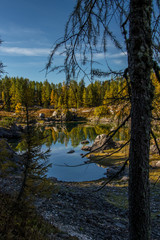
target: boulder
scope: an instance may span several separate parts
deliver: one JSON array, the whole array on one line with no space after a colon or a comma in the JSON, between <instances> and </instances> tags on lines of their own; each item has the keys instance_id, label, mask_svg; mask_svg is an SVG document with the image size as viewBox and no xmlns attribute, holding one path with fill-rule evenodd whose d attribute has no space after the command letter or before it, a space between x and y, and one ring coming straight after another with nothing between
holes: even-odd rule
<instances>
[{"instance_id":1,"label":"boulder","mask_svg":"<svg viewBox=\"0 0 160 240\"><path fill-rule=\"evenodd\" d=\"M129 176L123 176L121 179L121 181L125 182L129 181Z\"/></svg>"},{"instance_id":2,"label":"boulder","mask_svg":"<svg viewBox=\"0 0 160 240\"><path fill-rule=\"evenodd\" d=\"M113 166L108 168L106 173L105 173L108 179L109 178L113 176L118 173L121 169L123 167L119 166ZM122 181L127 181L128 180L128 171L129 170L125 169L120 173L118 174L117 178L121 178ZM124 176L127 177L127 179L123 178Z\"/></svg>"},{"instance_id":3,"label":"boulder","mask_svg":"<svg viewBox=\"0 0 160 240\"><path fill-rule=\"evenodd\" d=\"M58 118L59 116L59 115L58 111L54 111L52 115L53 118Z\"/></svg>"},{"instance_id":4,"label":"boulder","mask_svg":"<svg viewBox=\"0 0 160 240\"><path fill-rule=\"evenodd\" d=\"M121 168L118 168L116 169L111 167L107 169L107 174L106 172L107 177L111 177L117 173L120 169Z\"/></svg>"},{"instance_id":5,"label":"boulder","mask_svg":"<svg viewBox=\"0 0 160 240\"><path fill-rule=\"evenodd\" d=\"M66 153L70 154L76 152L73 150L71 150Z\"/></svg>"},{"instance_id":6,"label":"boulder","mask_svg":"<svg viewBox=\"0 0 160 240\"><path fill-rule=\"evenodd\" d=\"M67 113L63 112L61 114L61 121L67 121Z\"/></svg>"},{"instance_id":7,"label":"boulder","mask_svg":"<svg viewBox=\"0 0 160 240\"><path fill-rule=\"evenodd\" d=\"M70 111L65 111L67 112L62 112L61 115L61 121L72 121L76 120L76 116L77 117L75 113L73 111L73 113Z\"/></svg>"},{"instance_id":8,"label":"boulder","mask_svg":"<svg viewBox=\"0 0 160 240\"><path fill-rule=\"evenodd\" d=\"M157 161L156 166L158 168L160 168L160 161Z\"/></svg>"},{"instance_id":9,"label":"boulder","mask_svg":"<svg viewBox=\"0 0 160 240\"><path fill-rule=\"evenodd\" d=\"M160 161L152 161L150 164L151 167L154 168L160 168Z\"/></svg>"},{"instance_id":10,"label":"boulder","mask_svg":"<svg viewBox=\"0 0 160 240\"><path fill-rule=\"evenodd\" d=\"M67 111L65 110L61 112L60 110L57 110L53 112L52 117L53 118L56 120L60 120L64 122L67 121L73 121L77 119L77 116L75 112L72 112L68 110Z\"/></svg>"},{"instance_id":11,"label":"boulder","mask_svg":"<svg viewBox=\"0 0 160 240\"><path fill-rule=\"evenodd\" d=\"M107 150L113 148L114 148L114 149L119 147L119 145L114 141L112 140L114 139L110 139L108 143L107 141L109 137L105 134L100 134L102 135L99 135L96 137L91 149L91 151L96 151L97 148L97 151L102 150ZM102 149L99 149L100 148Z\"/></svg>"},{"instance_id":12,"label":"boulder","mask_svg":"<svg viewBox=\"0 0 160 240\"><path fill-rule=\"evenodd\" d=\"M89 146L83 145L85 146L82 146L81 150L86 151L91 151L91 148L93 147Z\"/></svg>"},{"instance_id":13,"label":"boulder","mask_svg":"<svg viewBox=\"0 0 160 240\"><path fill-rule=\"evenodd\" d=\"M88 140L85 140L81 141L81 144L88 144L90 142Z\"/></svg>"}]
</instances>

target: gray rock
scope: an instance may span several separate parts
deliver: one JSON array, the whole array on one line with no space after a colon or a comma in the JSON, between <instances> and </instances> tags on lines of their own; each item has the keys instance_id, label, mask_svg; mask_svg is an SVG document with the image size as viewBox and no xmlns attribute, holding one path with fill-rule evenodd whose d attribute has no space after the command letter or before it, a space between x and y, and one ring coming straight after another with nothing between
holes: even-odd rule
<instances>
[{"instance_id":1,"label":"gray rock","mask_svg":"<svg viewBox=\"0 0 160 240\"><path fill-rule=\"evenodd\" d=\"M151 167L156 168L160 168L160 161L153 161L150 163Z\"/></svg>"},{"instance_id":2,"label":"gray rock","mask_svg":"<svg viewBox=\"0 0 160 240\"><path fill-rule=\"evenodd\" d=\"M120 166L112 166L114 167L110 167L108 168L106 173L107 177L111 177L116 174L120 171L122 167ZM124 170L121 172L120 173L117 177L117 178L122 177L122 179L120 180L125 181L129 180L128 179L128 171L126 170Z\"/></svg>"},{"instance_id":3,"label":"gray rock","mask_svg":"<svg viewBox=\"0 0 160 240\"><path fill-rule=\"evenodd\" d=\"M110 177L116 174L119 170L119 168L116 169L112 168L108 168L107 171L106 175L108 176L106 177Z\"/></svg>"},{"instance_id":4,"label":"gray rock","mask_svg":"<svg viewBox=\"0 0 160 240\"><path fill-rule=\"evenodd\" d=\"M129 177L127 176L123 176L121 179L121 181L127 182L129 179Z\"/></svg>"},{"instance_id":5,"label":"gray rock","mask_svg":"<svg viewBox=\"0 0 160 240\"><path fill-rule=\"evenodd\" d=\"M52 117L57 118L59 117L58 111L54 111L52 115Z\"/></svg>"},{"instance_id":6,"label":"gray rock","mask_svg":"<svg viewBox=\"0 0 160 240\"><path fill-rule=\"evenodd\" d=\"M125 229L126 227L124 224L120 223L116 223L115 225L120 228L121 228Z\"/></svg>"},{"instance_id":7,"label":"gray rock","mask_svg":"<svg viewBox=\"0 0 160 240\"><path fill-rule=\"evenodd\" d=\"M157 161L156 166L158 168L160 168L160 161Z\"/></svg>"},{"instance_id":8,"label":"gray rock","mask_svg":"<svg viewBox=\"0 0 160 240\"><path fill-rule=\"evenodd\" d=\"M86 151L91 151L91 148L93 147L89 146L84 146L86 145L82 146L81 150Z\"/></svg>"},{"instance_id":9,"label":"gray rock","mask_svg":"<svg viewBox=\"0 0 160 240\"><path fill-rule=\"evenodd\" d=\"M119 144L118 144L111 139L107 142L108 138L106 134L103 134L99 135L96 137L91 149L91 151L96 151L97 148L97 151L101 150L105 150L113 148L118 148L119 146Z\"/></svg>"},{"instance_id":10,"label":"gray rock","mask_svg":"<svg viewBox=\"0 0 160 240\"><path fill-rule=\"evenodd\" d=\"M66 153L70 154L76 152L73 150L71 150Z\"/></svg>"},{"instance_id":11,"label":"gray rock","mask_svg":"<svg viewBox=\"0 0 160 240\"><path fill-rule=\"evenodd\" d=\"M81 141L81 144L88 144L90 142L88 140L85 140Z\"/></svg>"},{"instance_id":12,"label":"gray rock","mask_svg":"<svg viewBox=\"0 0 160 240\"><path fill-rule=\"evenodd\" d=\"M154 154L158 154L159 153L157 148L156 145L151 145L150 148L150 153Z\"/></svg>"},{"instance_id":13,"label":"gray rock","mask_svg":"<svg viewBox=\"0 0 160 240\"><path fill-rule=\"evenodd\" d=\"M77 115L73 112L67 111L68 112L63 112L61 115L61 121L75 121L77 119Z\"/></svg>"}]
</instances>

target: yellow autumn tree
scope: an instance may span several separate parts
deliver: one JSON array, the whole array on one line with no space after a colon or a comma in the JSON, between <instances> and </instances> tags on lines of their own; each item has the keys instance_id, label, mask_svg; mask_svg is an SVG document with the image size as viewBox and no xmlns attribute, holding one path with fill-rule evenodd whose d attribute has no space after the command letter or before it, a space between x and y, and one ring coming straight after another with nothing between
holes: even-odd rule
<instances>
[{"instance_id":1,"label":"yellow autumn tree","mask_svg":"<svg viewBox=\"0 0 160 240\"><path fill-rule=\"evenodd\" d=\"M55 97L54 90L52 89L50 97L50 105L53 106L55 105Z\"/></svg>"},{"instance_id":2,"label":"yellow autumn tree","mask_svg":"<svg viewBox=\"0 0 160 240\"><path fill-rule=\"evenodd\" d=\"M16 114L20 114L22 111L22 104L21 103L17 103L16 107L15 108L15 112Z\"/></svg>"}]
</instances>

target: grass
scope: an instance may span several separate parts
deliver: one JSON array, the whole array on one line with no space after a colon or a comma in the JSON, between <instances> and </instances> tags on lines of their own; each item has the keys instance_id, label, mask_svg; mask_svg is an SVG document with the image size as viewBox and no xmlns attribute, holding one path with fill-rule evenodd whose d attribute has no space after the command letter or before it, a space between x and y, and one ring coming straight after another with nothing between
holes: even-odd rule
<instances>
[{"instance_id":1,"label":"grass","mask_svg":"<svg viewBox=\"0 0 160 240\"><path fill-rule=\"evenodd\" d=\"M110 150L105 150L101 153L102 152L96 153L92 153L87 155L88 158L92 161L102 166L106 167L114 165L122 165L125 161L128 155L128 150L124 151L120 151L116 153L111 156L107 156L110 155L113 151L114 153L115 149L108 149Z\"/></svg>"},{"instance_id":2,"label":"grass","mask_svg":"<svg viewBox=\"0 0 160 240\"><path fill-rule=\"evenodd\" d=\"M116 150L112 149L109 149L111 150L106 150L102 152L104 153L92 153L89 157L89 153L88 156L88 158L92 161L100 165L105 167L118 165L122 166L126 159L129 153L128 149L125 150L127 151L121 151L111 156L107 157L107 155L108 155L114 151ZM150 169L150 179L151 183L155 183L157 180L160 184L160 168L154 168ZM159 161L160 159L158 154L153 154L155 155L150 155L150 164L152 165L151 163Z\"/></svg>"},{"instance_id":3,"label":"grass","mask_svg":"<svg viewBox=\"0 0 160 240\"><path fill-rule=\"evenodd\" d=\"M125 189L125 191L122 187L121 190L118 191L118 190L115 192L112 191L108 192L106 199L107 202L119 208L124 209L128 209L128 196L124 193L128 190Z\"/></svg>"}]
</instances>

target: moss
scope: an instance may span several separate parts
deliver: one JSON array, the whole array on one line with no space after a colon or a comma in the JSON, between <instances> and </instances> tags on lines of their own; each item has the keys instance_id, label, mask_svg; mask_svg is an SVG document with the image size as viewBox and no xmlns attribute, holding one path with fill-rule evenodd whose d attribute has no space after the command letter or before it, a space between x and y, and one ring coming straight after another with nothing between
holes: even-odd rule
<instances>
[{"instance_id":1,"label":"moss","mask_svg":"<svg viewBox=\"0 0 160 240\"><path fill-rule=\"evenodd\" d=\"M128 153L126 152L121 151L116 153L116 154L113 155L108 157L106 156L108 155L115 151L115 149L109 149L111 150L106 150L102 152L104 153L92 153L90 156L88 153L87 157L92 161L102 166L106 167L112 165L119 165L123 164L126 159L126 158L128 155Z\"/></svg>"}]
</instances>

